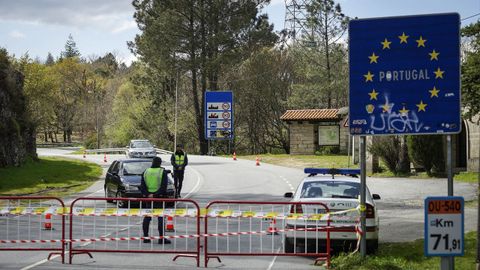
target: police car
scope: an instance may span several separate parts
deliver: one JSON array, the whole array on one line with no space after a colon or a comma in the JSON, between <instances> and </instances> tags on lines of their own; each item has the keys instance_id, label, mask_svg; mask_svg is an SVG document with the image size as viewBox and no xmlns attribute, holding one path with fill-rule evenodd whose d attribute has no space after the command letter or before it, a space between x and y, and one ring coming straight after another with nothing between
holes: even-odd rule
<instances>
[{"instance_id":1,"label":"police car","mask_svg":"<svg viewBox=\"0 0 480 270\"><path fill-rule=\"evenodd\" d=\"M290 192L285 193L285 197L292 198L291 202L302 202L306 204L292 204L290 211L291 215L305 218L286 218L286 229L293 229L285 231L284 248L287 253L299 252L298 249L307 249L312 246L319 248L326 248L326 232L314 229L325 227L329 218L334 231L330 232L330 247L346 251L355 249L357 245L357 235L355 230L360 227L359 201L360 189L360 180L357 176L361 173L359 169L329 169L307 168L303 171L308 175L299 185L294 193ZM367 252L374 252L378 249L379 220L374 200L381 199L378 194L371 195L367 187L366 198L366 224ZM321 205L311 203L323 203L328 209ZM325 215L329 211L330 215Z\"/></svg>"}]
</instances>

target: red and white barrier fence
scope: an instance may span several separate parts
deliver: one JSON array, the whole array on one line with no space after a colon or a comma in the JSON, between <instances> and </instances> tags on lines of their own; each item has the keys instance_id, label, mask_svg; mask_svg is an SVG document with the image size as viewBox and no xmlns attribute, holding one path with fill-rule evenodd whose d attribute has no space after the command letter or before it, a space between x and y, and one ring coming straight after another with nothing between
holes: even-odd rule
<instances>
[{"instance_id":1,"label":"red and white barrier fence","mask_svg":"<svg viewBox=\"0 0 480 270\"><path fill-rule=\"evenodd\" d=\"M304 213L313 214L330 212L328 208L324 203L286 202L231 201L212 201L206 207L208 213L211 208L228 209L223 212L233 212L270 213L271 219L259 219L252 216L240 215L234 218L222 218L218 215L206 215L204 223L206 237L204 237L205 267L208 267L209 260L214 258L221 262L220 256L310 256L317 257L316 261L325 261L328 268L330 260L330 218L310 220L291 218L284 218L279 221L275 218L290 212L291 216L302 215ZM263 232L259 237L252 237L253 234L231 234L231 231L242 231L242 230L250 232ZM216 238L210 241L207 237L212 234L227 234L224 238ZM315 242L310 249L310 239ZM293 238L294 244L288 242ZM303 251L298 250L304 245Z\"/></svg>"},{"instance_id":2,"label":"red and white barrier fence","mask_svg":"<svg viewBox=\"0 0 480 270\"><path fill-rule=\"evenodd\" d=\"M200 238L191 236L200 235L200 216L173 216L168 215L176 213L176 209L181 206L185 211L199 213L200 209L195 201L184 199L142 198L78 198L71 203L70 212L71 217L69 229L69 238L65 240L69 247L69 263L75 254L86 254L90 255L94 252L125 253L164 253L177 254L173 260L182 257L188 257L195 258L198 266L200 255ZM98 215L96 209L110 209L107 201L124 201L125 208L114 208L116 213L125 213L113 216L109 215ZM93 209L92 213L75 214L75 209ZM165 229L168 218L172 222L171 226L176 227L172 233ZM145 222L149 223L148 229L144 230ZM159 244L150 240L159 240Z\"/></svg>"},{"instance_id":3,"label":"red and white barrier fence","mask_svg":"<svg viewBox=\"0 0 480 270\"><path fill-rule=\"evenodd\" d=\"M182 199L90 198L78 198L71 203L70 207L66 207L60 199L52 197L0 197L0 250L8 250L51 251L49 258L53 254L60 254L64 263L64 251L68 248L70 264L75 254L86 254L90 256L92 252L117 253L165 253L176 254L173 261L180 257L195 257L198 268L201 249L201 238L204 242L205 268L212 257L220 260L220 256L311 256L325 262L329 267L332 235L350 233L356 234L355 242L362 234L356 222L345 223L348 214L358 214L356 208L330 213L328 207L323 203L289 202L223 201L210 202L205 209L200 209L195 201ZM144 220L151 220L146 236L143 230ZM125 201L123 209L107 201ZM200 222L204 218L204 233L200 232ZM68 217L69 224L65 223ZM65 234L67 226L69 231Z\"/></svg>"},{"instance_id":4,"label":"red and white barrier fence","mask_svg":"<svg viewBox=\"0 0 480 270\"><path fill-rule=\"evenodd\" d=\"M33 196L29 197L7 196L0 196L0 204L5 211L0 212L0 247L0 251L49 251L48 260L52 255L57 254L61 256L62 263L64 263L65 246L63 242L65 238L65 216L61 215L56 215L45 210L50 209L64 209L64 204L61 199L54 197ZM31 212L28 214L22 214L23 209L43 209L39 212Z\"/></svg>"}]
</instances>

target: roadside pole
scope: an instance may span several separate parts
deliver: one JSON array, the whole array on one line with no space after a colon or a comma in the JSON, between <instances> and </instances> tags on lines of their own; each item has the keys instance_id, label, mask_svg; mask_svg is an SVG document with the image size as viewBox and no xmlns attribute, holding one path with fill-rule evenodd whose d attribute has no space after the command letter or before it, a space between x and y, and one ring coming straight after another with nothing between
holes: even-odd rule
<instances>
[{"instance_id":1,"label":"roadside pole","mask_svg":"<svg viewBox=\"0 0 480 270\"><path fill-rule=\"evenodd\" d=\"M478 160L478 178L477 197L478 195L477 204L477 245L476 264L476 270L480 270L480 145L479 148L478 155L479 153Z\"/></svg>"},{"instance_id":2,"label":"roadside pole","mask_svg":"<svg viewBox=\"0 0 480 270\"><path fill-rule=\"evenodd\" d=\"M446 167L447 173L447 182L448 196L453 196L453 180L452 159L452 147L451 136L449 133L447 136L446 134L447 144L447 169ZM453 270L454 268L454 257L441 257L440 268L442 270Z\"/></svg>"},{"instance_id":3,"label":"roadside pole","mask_svg":"<svg viewBox=\"0 0 480 270\"><path fill-rule=\"evenodd\" d=\"M175 113L174 120L174 140L173 151L175 154L177 143L177 118L178 100L178 80L179 78L178 69L176 74L175 93L175 102L174 115Z\"/></svg>"},{"instance_id":4,"label":"roadside pole","mask_svg":"<svg viewBox=\"0 0 480 270\"><path fill-rule=\"evenodd\" d=\"M362 234L361 238L360 249L362 259L366 256L366 247L367 249L366 240L366 136L360 136L360 152L361 157L360 161L361 173L360 177L361 177L360 195L361 227Z\"/></svg>"}]
</instances>

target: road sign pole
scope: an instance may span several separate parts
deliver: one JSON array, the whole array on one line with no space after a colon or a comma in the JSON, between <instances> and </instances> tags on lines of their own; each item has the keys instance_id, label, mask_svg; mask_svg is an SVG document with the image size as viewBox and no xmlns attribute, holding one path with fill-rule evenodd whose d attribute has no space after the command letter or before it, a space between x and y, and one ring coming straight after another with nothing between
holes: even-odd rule
<instances>
[{"instance_id":1,"label":"road sign pole","mask_svg":"<svg viewBox=\"0 0 480 270\"><path fill-rule=\"evenodd\" d=\"M367 242L366 239L366 186L366 136L360 136L360 156L361 154L360 163L361 173L360 178L361 182L360 193L360 199L361 221L361 228L362 234L360 246L361 257L364 258L366 255Z\"/></svg>"},{"instance_id":2,"label":"road sign pole","mask_svg":"<svg viewBox=\"0 0 480 270\"><path fill-rule=\"evenodd\" d=\"M453 196L453 178L452 157L452 147L451 136L449 133L447 136L446 134L447 146L447 179L448 177L447 182L448 196ZM443 270L453 270L454 268L454 257L441 257L440 269Z\"/></svg>"}]
</instances>

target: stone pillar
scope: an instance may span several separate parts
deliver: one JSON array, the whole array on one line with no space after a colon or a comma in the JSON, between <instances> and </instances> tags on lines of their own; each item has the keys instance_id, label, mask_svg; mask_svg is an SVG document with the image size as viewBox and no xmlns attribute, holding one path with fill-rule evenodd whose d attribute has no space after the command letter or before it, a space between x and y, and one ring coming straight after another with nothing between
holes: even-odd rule
<instances>
[{"instance_id":1,"label":"stone pillar","mask_svg":"<svg viewBox=\"0 0 480 270\"><path fill-rule=\"evenodd\" d=\"M476 123L480 120L480 115L478 115L471 121L465 121L467 128L467 132L466 136L467 140L467 170L470 172L480 172L480 125Z\"/></svg>"}]
</instances>

